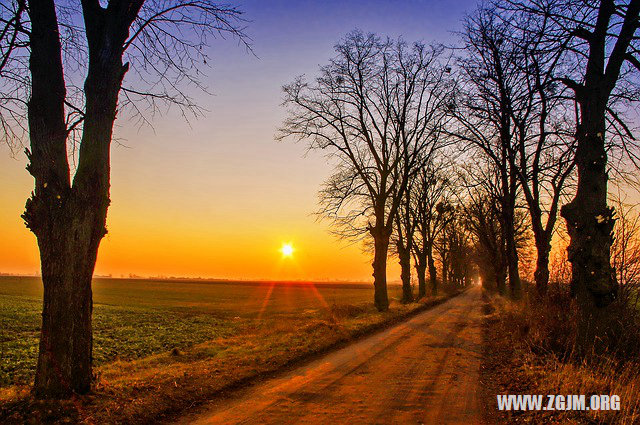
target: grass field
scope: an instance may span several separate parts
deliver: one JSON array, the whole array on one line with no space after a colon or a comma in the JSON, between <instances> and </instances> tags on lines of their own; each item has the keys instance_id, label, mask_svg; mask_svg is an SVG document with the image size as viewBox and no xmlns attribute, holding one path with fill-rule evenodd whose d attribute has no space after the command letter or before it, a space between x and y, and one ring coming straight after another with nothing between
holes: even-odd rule
<instances>
[{"instance_id":1,"label":"grass field","mask_svg":"<svg viewBox=\"0 0 640 425\"><path fill-rule=\"evenodd\" d=\"M94 279L94 358L97 366L117 360L131 360L169 351L175 348L182 350L204 341L234 336L248 322L273 320L296 321L323 316L333 306L364 303L370 300L370 287L361 285L340 285L280 284L235 282L162 281L119 279ZM40 321L42 288L41 279L29 277L3 277L0 281L0 387L28 382L34 377Z\"/></svg>"},{"instance_id":2,"label":"grass field","mask_svg":"<svg viewBox=\"0 0 640 425\"><path fill-rule=\"evenodd\" d=\"M57 410L48 406L36 414L28 393L35 369L39 333L42 289L39 278L17 277L0 277L0 419L4 415L18 423L27 416L44 422L61 418L88 423L110 423L116 419L120 423L143 423L207 400L223 388L280 368L304 356L319 352L384 324L395 321L417 309L424 307L423 303L404 305L398 303L400 287L390 286L391 308L386 314L375 311L372 302L372 286L368 284L335 284L244 282L167 281L112 279L94 279L94 347L96 382L93 394Z\"/></svg>"}]
</instances>

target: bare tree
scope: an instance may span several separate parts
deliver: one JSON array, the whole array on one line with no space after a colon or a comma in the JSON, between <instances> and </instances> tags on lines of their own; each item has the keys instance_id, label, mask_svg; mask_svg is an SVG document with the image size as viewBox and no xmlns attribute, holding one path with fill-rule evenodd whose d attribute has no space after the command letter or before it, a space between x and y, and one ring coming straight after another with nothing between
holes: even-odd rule
<instances>
[{"instance_id":1,"label":"bare tree","mask_svg":"<svg viewBox=\"0 0 640 425\"><path fill-rule=\"evenodd\" d=\"M44 291L41 335L34 391L40 397L62 397L90 391L92 377L92 277L100 241L105 236L110 183L110 149L114 122L120 109L142 112L131 100L132 93L155 104L157 100L180 106L185 111L197 111L196 107L179 88L186 81L197 84L198 66L204 62L207 38L224 32L244 37L239 27L240 11L205 0L184 1L162 0L149 1L139 0L83 0L81 13L67 4L55 4L53 0L29 0L26 6L18 0L15 20L2 20L9 30L26 36L24 45L4 44L0 51L17 60L8 61L2 70L3 88L14 87L30 96L24 112L16 103L15 115L26 112L30 143L27 168L35 180L35 189L28 201L23 215L26 225L36 236L39 247ZM29 71L28 76L7 86L5 77L20 72L20 48L28 45ZM130 83L138 89L124 87L130 67L137 75ZM69 153L76 154L74 143L78 144L74 171L69 159ZM20 7L26 8L29 20L20 19ZM75 84L74 77L85 74L82 86Z\"/></svg>"},{"instance_id":2,"label":"bare tree","mask_svg":"<svg viewBox=\"0 0 640 425\"><path fill-rule=\"evenodd\" d=\"M504 256L504 243L499 223L498 211L499 207L488 197L472 196L465 208L466 225L473 236L473 252L474 260L478 266L480 276L484 288L496 291L503 296L507 293L506 282L506 268Z\"/></svg>"},{"instance_id":3,"label":"bare tree","mask_svg":"<svg viewBox=\"0 0 640 425\"><path fill-rule=\"evenodd\" d=\"M438 287L437 272L434 255L434 246L443 229L453 217L452 194L452 182L448 168L442 163L435 165L433 161L420 171L411 190L413 195L412 207L414 211L415 229L413 248L414 261L418 278L418 294L420 298L426 296L426 272L428 268L430 286L432 295L437 295Z\"/></svg>"},{"instance_id":4,"label":"bare tree","mask_svg":"<svg viewBox=\"0 0 640 425\"><path fill-rule=\"evenodd\" d=\"M629 204L621 193L617 193L613 198L613 203L617 213L615 231L616 237L612 246L612 264L616 273L616 278L620 286L619 295L620 301L627 304L633 311L637 311L638 303L640 299L638 291L640 287L640 215L637 210L638 204Z\"/></svg>"},{"instance_id":5,"label":"bare tree","mask_svg":"<svg viewBox=\"0 0 640 425\"><path fill-rule=\"evenodd\" d=\"M394 238L395 253L398 257L400 268L401 266L402 300L403 303L408 303L413 301L413 296L411 282L411 256L415 240L415 232L417 223L415 213L412 187L414 186L416 179L413 175L408 184L408 188L405 192L397 212L395 219L395 234Z\"/></svg>"},{"instance_id":6,"label":"bare tree","mask_svg":"<svg viewBox=\"0 0 640 425\"><path fill-rule=\"evenodd\" d=\"M507 155L511 171L516 173L524 199L528 207L537 255L536 267L534 275L537 289L541 293L546 292L549 279L549 255L560 204L564 198L574 170L574 155L573 128L575 121L575 103L567 89L557 81L557 77L564 69L566 61L561 51L547 48L545 40L549 21L524 13L513 12L508 8L488 6L480 9L479 16L473 22L486 39L485 45L494 50L494 57L505 57L500 65L502 72L511 78L504 78L502 84L507 103L506 108L511 119L512 135L511 151ZM489 26L490 30L482 30L482 26Z\"/></svg>"},{"instance_id":7,"label":"bare tree","mask_svg":"<svg viewBox=\"0 0 640 425\"><path fill-rule=\"evenodd\" d=\"M0 141L12 148L19 144L25 133L24 111L28 94L28 57L26 53L26 47L28 47L28 31L25 26L26 4L25 0L15 0L0 4Z\"/></svg>"},{"instance_id":8,"label":"bare tree","mask_svg":"<svg viewBox=\"0 0 640 425\"><path fill-rule=\"evenodd\" d=\"M586 1L555 0L546 2L530 1L514 1L508 3L515 8L549 22L545 35L546 48L561 51L570 63L560 80L572 91L578 106L578 118L575 134L576 145L577 189L574 199L560 210L566 221L571 241L568 250L568 258L572 265L572 288L582 312L578 339L582 348L588 350L608 329L608 306L617 298L618 284L611 263L611 246L613 241L614 219L613 209L607 205L608 170L612 164L607 160L616 146L627 152L633 162L637 156L628 149L626 142L636 139L621 110L638 100L638 91L634 79L640 69L640 38L637 34L640 27L640 0L633 0L626 2L610 0Z\"/></svg>"},{"instance_id":9,"label":"bare tree","mask_svg":"<svg viewBox=\"0 0 640 425\"><path fill-rule=\"evenodd\" d=\"M491 168L497 172L499 186L496 192L500 205L500 225L506 247L506 259L511 295L515 297L519 296L521 285L518 263L518 254L515 239L515 210L518 194L519 182L513 160L516 135L512 120L512 112L517 101L517 88L523 84L515 70L519 57L514 47L507 44L510 27L500 22L492 9L481 8L465 20L465 30L462 34L462 41L465 55L459 59L461 79L460 91L455 107L450 109L458 124L451 128L451 134L459 139L463 148L471 147L494 163Z\"/></svg>"},{"instance_id":10,"label":"bare tree","mask_svg":"<svg viewBox=\"0 0 640 425\"><path fill-rule=\"evenodd\" d=\"M285 105L291 108L279 135L280 139L288 136L308 141L310 149L324 150L337 161L336 170L320 192L321 213L334 220L339 236L351 238L372 237L374 246L373 272L376 307L382 311L388 308L386 273L387 254L395 220L410 179L441 144L440 134L444 118L443 110L451 94L451 86L448 81L448 67L442 63L442 48L428 47L420 43L409 45L401 40L394 41L356 31L348 34L342 42L335 46L336 56L326 65L320 68L320 76L311 84L300 77L284 87Z\"/></svg>"},{"instance_id":11,"label":"bare tree","mask_svg":"<svg viewBox=\"0 0 640 425\"><path fill-rule=\"evenodd\" d=\"M459 289L468 285L471 274L471 257L470 252L471 234L466 226L460 210L454 209L451 216L451 219L446 222L440 235L436 247L441 259L442 271L442 283L445 288Z\"/></svg>"},{"instance_id":12,"label":"bare tree","mask_svg":"<svg viewBox=\"0 0 640 425\"><path fill-rule=\"evenodd\" d=\"M471 234L472 243L475 258L484 286L496 290L504 296L507 292L506 281L508 269L507 264L507 244L505 238L506 232L502 228L503 224L501 179L500 172L494 162L488 158L481 157L473 162L467 162L461 167L457 194L458 198L457 205L466 227ZM522 204L517 203L513 217L513 240L519 258L531 242L530 233L530 222L526 211Z\"/></svg>"},{"instance_id":13,"label":"bare tree","mask_svg":"<svg viewBox=\"0 0 640 425\"><path fill-rule=\"evenodd\" d=\"M473 240L475 260L478 266L484 287L497 290L499 294L506 295L507 262L505 234L502 228L500 177L491 160L486 160L478 164L467 164L466 170L462 170L461 180L467 193L460 196L459 204L463 210L467 227L473 236Z\"/></svg>"}]
</instances>

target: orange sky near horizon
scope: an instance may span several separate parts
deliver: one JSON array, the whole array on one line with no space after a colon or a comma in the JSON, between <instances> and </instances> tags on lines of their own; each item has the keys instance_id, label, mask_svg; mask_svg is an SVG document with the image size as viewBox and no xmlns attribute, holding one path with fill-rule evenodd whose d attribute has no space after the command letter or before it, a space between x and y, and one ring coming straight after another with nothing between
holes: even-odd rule
<instances>
[{"instance_id":1,"label":"orange sky near horizon","mask_svg":"<svg viewBox=\"0 0 640 425\"><path fill-rule=\"evenodd\" d=\"M318 222L312 214L316 207L315 191L322 179L317 169L314 176L310 176L311 166L305 158L299 158L299 164L264 183L261 174L268 171L255 169L256 175L244 174L230 181L222 176L209 180L202 174L199 180L208 180L205 184L191 185L194 177L181 173L171 175L148 169L135 170L136 160L119 158L141 149L128 149L115 147L114 155L111 203L107 221L108 233L101 243L95 274L127 277L132 274L148 277L167 276L241 279L370 281L370 256L362 252L361 245L341 242L329 233L329 222ZM10 159L8 151L0 161L0 227L3 235L0 247L0 273L33 274L40 270L35 237L24 225L20 217L33 180L24 169L26 162L22 155ZM284 242L290 242L296 250L291 258L284 258L280 250ZM130 174L138 174L134 182Z\"/></svg>"},{"instance_id":2,"label":"orange sky near horizon","mask_svg":"<svg viewBox=\"0 0 640 425\"><path fill-rule=\"evenodd\" d=\"M317 190L332 168L319 154L305 154L304 145L274 142L272 133L265 133L259 120L239 131L219 124L230 118L221 113L220 119L205 119L189 124L166 120L150 128L135 129L121 128L119 135L126 146L115 144L112 149L112 174L111 203L107 219L108 233L102 241L95 271L97 275L127 277L131 274L147 277L164 276L262 280L371 281L371 257L362 251L362 244L341 241L329 233L329 221L317 221L313 213L317 208ZM40 269L35 237L24 225L20 215L34 182L25 169L26 157L20 152L11 155L7 146L0 148L0 228L3 235L0 247L0 273L36 274ZM248 153L242 141L256 136L258 132L264 133L258 144ZM284 242L291 242L296 250L291 258L282 258L281 247ZM389 281L398 280L399 272L395 259L389 259Z\"/></svg>"}]
</instances>

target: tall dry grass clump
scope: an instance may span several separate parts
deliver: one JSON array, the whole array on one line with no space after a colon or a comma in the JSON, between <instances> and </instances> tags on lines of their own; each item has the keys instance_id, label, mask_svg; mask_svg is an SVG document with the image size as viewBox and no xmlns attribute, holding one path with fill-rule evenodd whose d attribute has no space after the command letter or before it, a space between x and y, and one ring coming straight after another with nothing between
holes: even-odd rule
<instances>
[{"instance_id":1,"label":"tall dry grass clump","mask_svg":"<svg viewBox=\"0 0 640 425\"><path fill-rule=\"evenodd\" d=\"M607 351L579 356L576 345L577 307L567 291L556 291L543 298L539 298L530 290L524 300L517 303L502 300L494 304L503 330L510 333L518 356L522 358L522 369L533 386L530 393L541 394L586 395L588 399L592 394L619 395L621 402L621 411L555 412L555 417L582 417L586 423L592 422L605 424L640 424L640 323L638 311L620 302L612 319L617 324L605 343Z\"/></svg>"},{"instance_id":2,"label":"tall dry grass clump","mask_svg":"<svg viewBox=\"0 0 640 425\"><path fill-rule=\"evenodd\" d=\"M516 351L514 355L521 359L522 370L531 386L531 393L540 394L586 395L588 399L592 394L619 395L621 402L620 411L553 412L553 417L562 423L574 420L578 423L635 424L640 423L640 302L640 216L631 208L618 202L618 220L616 230L616 238L612 251L612 259L620 286L619 295L611 310L609 332L596 346L601 349L583 355L576 345L578 314L577 304L570 294L570 268L566 258L565 250L560 247L552 257L551 265L552 279L548 293L544 296L539 296L533 287L527 287L521 300L515 303L496 296L490 299L502 333L507 334Z\"/></svg>"}]
</instances>

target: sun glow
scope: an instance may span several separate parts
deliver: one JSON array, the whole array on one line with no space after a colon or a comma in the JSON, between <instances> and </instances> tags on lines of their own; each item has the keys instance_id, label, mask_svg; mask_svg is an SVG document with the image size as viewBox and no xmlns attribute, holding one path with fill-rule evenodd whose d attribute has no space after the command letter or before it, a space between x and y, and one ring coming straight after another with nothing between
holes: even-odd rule
<instances>
[{"instance_id":1,"label":"sun glow","mask_svg":"<svg viewBox=\"0 0 640 425\"><path fill-rule=\"evenodd\" d=\"M283 243L282 248L281 246L280 250L281 253L284 258L289 258L293 256L294 249L291 243Z\"/></svg>"}]
</instances>

